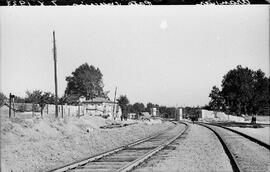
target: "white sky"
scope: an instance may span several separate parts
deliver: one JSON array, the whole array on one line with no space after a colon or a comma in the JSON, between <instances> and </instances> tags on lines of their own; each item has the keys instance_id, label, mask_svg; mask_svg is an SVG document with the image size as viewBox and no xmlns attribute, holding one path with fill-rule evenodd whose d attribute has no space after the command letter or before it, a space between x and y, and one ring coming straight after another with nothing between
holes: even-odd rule
<instances>
[{"instance_id":1,"label":"white sky","mask_svg":"<svg viewBox=\"0 0 270 172\"><path fill-rule=\"evenodd\" d=\"M56 31L58 62L58 87L60 96L63 95L66 85L65 77L69 75L80 65L86 62L99 68L103 74L105 90L110 90L109 97L113 99L114 87L118 86L118 94L126 94L132 103L139 102L145 103L150 102L171 106L180 105L202 105L207 104L209 100L208 95L213 85L220 86L223 76L231 69L235 68L238 64L255 70L260 69L269 77L269 7L265 6L150 6L136 7L132 6L112 7L91 6L91 7L4 7L0 7L1 27L1 89L6 95L10 92L24 97L26 90L38 89L54 92L52 41L52 30Z\"/></svg>"}]
</instances>

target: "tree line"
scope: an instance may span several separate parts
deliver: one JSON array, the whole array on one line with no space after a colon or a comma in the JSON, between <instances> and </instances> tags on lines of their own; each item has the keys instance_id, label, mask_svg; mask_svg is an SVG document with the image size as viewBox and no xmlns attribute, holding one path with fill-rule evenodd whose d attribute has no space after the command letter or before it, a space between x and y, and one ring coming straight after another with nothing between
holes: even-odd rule
<instances>
[{"instance_id":1,"label":"tree line","mask_svg":"<svg viewBox=\"0 0 270 172\"><path fill-rule=\"evenodd\" d=\"M70 75L66 77L67 85L63 96L57 98L58 104L62 104L77 105L79 102L79 97L84 96L88 100L97 97L102 97L108 99L108 95L109 91L105 91L103 81L103 75L100 70L100 69L91 65L89 66L86 62L75 69ZM120 96L117 100L119 104L124 115L131 113L141 114L141 112L147 112L151 113L151 108L156 108L158 112L165 115L166 117L170 117L174 115L175 109L173 108L169 108L165 106L160 106L156 104L151 103L147 103L146 106L143 103L137 102L133 104L130 104L126 96ZM42 111L46 104L55 104L55 95L50 92L44 92L40 90L34 90L32 91L26 91L26 96L24 97L15 96L14 101L17 103L34 103L39 105ZM2 93L0 94L1 105L7 97Z\"/></svg>"},{"instance_id":2,"label":"tree line","mask_svg":"<svg viewBox=\"0 0 270 172\"><path fill-rule=\"evenodd\" d=\"M243 114L248 115L256 114L263 115L269 115L269 106L270 102L269 89L269 82L270 78L267 78L264 73L260 70L255 71L248 68L243 68L240 64L234 69L230 70L223 78L220 89L216 86L213 87L209 95L210 99L210 103L202 108L206 109L225 112L226 114L239 115ZM83 96L88 100L97 97L102 97L108 99L108 95L109 91L104 91L103 76L99 68L84 63L77 68L70 74L72 75L66 77L67 85L63 96L62 96L57 100L59 104L77 105L79 102L79 97ZM145 107L144 103L137 102L131 105L126 95L121 95L117 100L122 110L123 114L134 113L140 114L142 112L147 112L151 113L151 108L156 108L161 115L166 118L171 118L175 117L176 107L171 107L161 106L157 104L147 103ZM45 106L45 104L55 104L55 95L50 92L44 92L40 90L35 90L31 91L26 91L25 99L16 95L14 99L16 103L32 103L39 104L42 110ZM3 93L0 93L0 99L1 107L7 97ZM192 111L187 108L186 112Z\"/></svg>"},{"instance_id":3,"label":"tree line","mask_svg":"<svg viewBox=\"0 0 270 172\"><path fill-rule=\"evenodd\" d=\"M255 71L250 69L246 67L244 69L240 64L234 69L230 70L227 74L223 76L223 79L221 85L221 90L217 86L213 86L211 91L209 95L210 99L211 99L208 105L203 108L212 110L225 112L225 113L239 116L243 114L246 115L269 115L269 108L270 100L269 89L269 85L270 77L266 78L265 73L260 70L260 69Z\"/></svg>"},{"instance_id":4,"label":"tree line","mask_svg":"<svg viewBox=\"0 0 270 172\"><path fill-rule=\"evenodd\" d=\"M175 118L176 110L177 110L176 107L169 107L156 104L150 102L146 104L146 107L143 103L137 102L131 105L126 95L121 95L117 100L120 107L121 107L122 113L124 116L128 114L129 113L135 113L139 115L143 112L146 112L151 113L151 109L154 108L156 108L157 115L166 118Z\"/></svg>"}]
</instances>

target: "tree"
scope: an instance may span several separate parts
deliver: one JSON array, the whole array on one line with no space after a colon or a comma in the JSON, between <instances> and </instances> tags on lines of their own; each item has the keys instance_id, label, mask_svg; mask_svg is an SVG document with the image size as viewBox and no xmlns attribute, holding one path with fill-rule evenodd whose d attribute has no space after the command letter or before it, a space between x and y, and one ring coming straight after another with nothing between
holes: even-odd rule
<instances>
[{"instance_id":1,"label":"tree","mask_svg":"<svg viewBox=\"0 0 270 172\"><path fill-rule=\"evenodd\" d=\"M153 106L155 105L149 102L148 104L147 102L146 109L145 110L150 113L151 113L151 109L156 106Z\"/></svg>"},{"instance_id":2,"label":"tree","mask_svg":"<svg viewBox=\"0 0 270 172\"><path fill-rule=\"evenodd\" d=\"M46 104L52 104L54 101L54 95L52 93L48 92L44 92L44 93L40 90L34 90L33 92L29 91L26 92L27 97L26 97L25 101L28 103L34 103L39 104L39 105L41 109L41 115L43 118L43 110Z\"/></svg>"},{"instance_id":3,"label":"tree","mask_svg":"<svg viewBox=\"0 0 270 172\"><path fill-rule=\"evenodd\" d=\"M135 111L132 104L128 104L127 107L127 111L130 113L135 113Z\"/></svg>"},{"instance_id":4,"label":"tree","mask_svg":"<svg viewBox=\"0 0 270 172\"><path fill-rule=\"evenodd\" d=\"M269 103L270 98L269 91L269 82L270 76L269 78L265 77L265 75L261 70L257 70L254 76L255 83L254 84L254 91L255 93L249 103L248 110L254 114L256 113L261 114L268 114L269 116Z\"/></svg>"},{"instance_id":5,"label":"tree","mask_svg":"<svg viewBox=\"0 0 270 172\"><path fill-rule=\"evenodd\" d=\"M218 87L214 86L213 87L211 93L210 92L209 96L211 99L211 100L209 104L209 105L212 110L219 111L222 109L223 109L225 103L222 95L221 94L221 93Z\"/></svg>"},{"instance_id":6,"label":"tree","mask_svg":"<svg viewBox=\"0 0 270 172\"><path fill-rule=\"evenodd\" d=\"M163 115L161 116L168 117L167 110L166 111L167 107L165 106L160 106L159 108L159 112Z\"/></svg>"},{"instance_id":7,"label":"tree","mask_svg":"<svg viewBox=\"0 0 270 172\"><path fill-rule=\"evenodd\" d=\"M174 107L169 107L165 109L167 110L166 111L168 115L168 118L175 118L176 112L176 108Z\"/></svg>"},{"instance_id":8,"label":"tree","mask_svg":"<svg viewBox=\"0 0 270 172\"><path fill-rule=\"evenodd\" d=\"M1 91L0 93L0 106L1 108L4 104L7 98Z\"/></svg>"},{"instance_id":9,"label":"tree","mask_svg":"<svg viewBox=\"0 0 270 172\"><path fill-rule=\"evenodd\" d=\"M220 110L224 111L228 113L239 115L241 114L245 114L249 115L254 114L269 115L269 78L265 77L265 74L260 70L254 71L248 68L243 68L240 64L234 69L230 70L223 78L222 83L222 88L221 92L217 87L214 86L209 96L211 100L209 104L209 107L214 110Z\"/></svg>"},{"instance_id":10,"label":"tree","mask_svg":"<svg viewBox=\"0 0 270 172\"><path fill-rule=\"evenodd\" d=\"M19 103L25 103L25 99L19 96L15 96L14 98L14 102Z\"/></svg>"},{"instance_id":11,"label":"tree","mask_svg":"<svg viewBox=\"0 0 270 172\"><path fill-rule=\"evenodd\" d=\"M128 108L127 109L129 102L129 101L127 97L125 96L127 95L121 95L117 100L118 103L122 111L122 114L124 118L127 118Z\"/></svg>"},{"instance_id":12,"label":"tree","mask_svg":"<svg viewBox=\"0 0 270 172\"><path fill-rule=\"evenodd\" d=\"M139 102L133 104L133 108L135 112L135 113L139 114L145 110L144 104L142 103L137 103Z\"/></svg>"},{"instance_id":13,"label":"tree","mask_svg":"<svg viewBox=\"0 0 270 172\"><path fill-rule=\"evenodd\" d=\"M70 97L73 99L75 98L77 101L80 96L85 96L87 100L92 99L96 97L102 97L107 98L107 92L104 92L103 89L104 86L102 78L103 76L99 68L95 68L94 66L90 66L86 63L79 66L74 72L73 71L71 76L66 77L67 85L65 92L66 97Z\"/></svg>"}]
</instances>

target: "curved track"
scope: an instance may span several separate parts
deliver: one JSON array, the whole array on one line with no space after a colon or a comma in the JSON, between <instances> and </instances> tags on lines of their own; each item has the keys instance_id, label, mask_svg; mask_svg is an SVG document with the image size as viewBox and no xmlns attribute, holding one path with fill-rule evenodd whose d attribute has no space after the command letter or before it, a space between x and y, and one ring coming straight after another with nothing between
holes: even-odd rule
<instances>
[{"instance_id":1,"label":"curved track","mask_svg":"<svg viewBox=\"0 0 270 172\"><path fill-rule=\"evenodd\" d=\"M106 152L102 154L92 157L83 160L63 167L49 171L52 172L62 172L66 171L83 172L97 172L114 171L123 172L131 170L146 160L172 142L186 132L189 126L185 123L181 123L181 126L178 122L175 126L169 129L162 133L148 138L114 150Z\"/></svg>"},{"instance_id":2,"label":"curved track","mask_svg":"<svg viewBox=\"0 0 270 172\"><path fill-rule=\"evenodd\" d=\"M229 130L246 138L264 147L269 150L270 150L270 145L266 143L251 136L246 134L239 131L237 131L233 129L220 125L213 124L209 124L212 125L224 128L225 129Z\"/></svg>"},{"instance_id":3,"label":"curved track","mask_svg":"<svg viewBox=\"0 0 270 172\"><path fill-rule=\"evenodd\" d=\"M221 126L202 123L196 123L202 126L206 127L214 132L222 144L224 149L230 160L234 171L270 171L270 150L269 145L265 144L262 142L256 139L244 134L237 131L226 128Z\"/></svg>"}]
</instances>

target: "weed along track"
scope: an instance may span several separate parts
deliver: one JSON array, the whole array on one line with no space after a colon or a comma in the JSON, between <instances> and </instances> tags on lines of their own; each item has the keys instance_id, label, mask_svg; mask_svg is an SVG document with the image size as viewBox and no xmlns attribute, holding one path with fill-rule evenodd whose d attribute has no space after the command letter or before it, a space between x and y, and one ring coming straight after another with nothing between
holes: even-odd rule
<instances>
[{"instance_id":1,"label":"weed along track","mask_svg":"<svg viewBox=\"0 0 270 172\"><path fill-rule=\"evenodd\" d=\"M131 170L167 146L183 134L188 129L188 125L184 123L175 123L175 125L162 133L150 137L117 149L110 151L104 153L93 157L88 158L78 162L56 169L49 171L52 172L62 172L66 171L81 172L98 172L113 171L122 172Z\"/></svg>"},{"instance_id":2,"label":"weed along track","mask_svg":"<svg viewBox=\"0 0 270 172\"><path fill-rule=\"evenodd\" d=\"M270 167L270 150L269 145L262 142L254 138L228 128L216 125L207 124L201 123L197 123L213 131L216 135L222 144L224 149L230 160L234 171L246 172L253 171L269 171Z\"/></svg>"}]
</instances>

